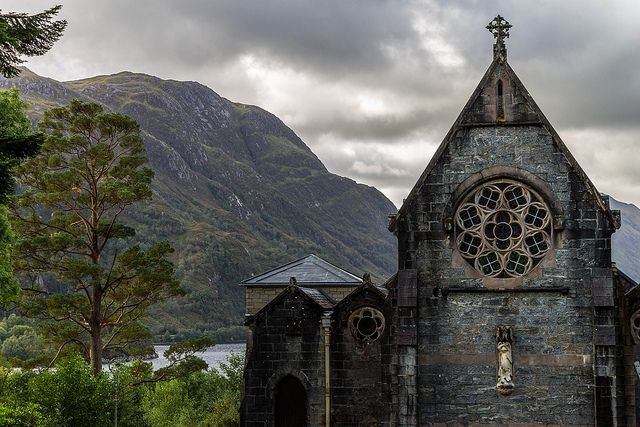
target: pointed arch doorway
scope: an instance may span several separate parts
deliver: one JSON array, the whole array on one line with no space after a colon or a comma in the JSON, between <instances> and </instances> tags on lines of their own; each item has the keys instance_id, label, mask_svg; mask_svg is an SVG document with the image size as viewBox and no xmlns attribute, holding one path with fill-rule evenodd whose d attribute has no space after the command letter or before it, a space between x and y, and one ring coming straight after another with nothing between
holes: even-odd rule
<instances>
[{"instance_id":1,"label":"pointed arch doorway","mask_svg":"<svg viewBox=\"0 0 640 427\"><path fill-rule=\"evenodd\" d=\"M281 379L276 388L275 399L275 427L307 427L307 394L305 388L298 378L288 375Z\"/></svg>"}]
</instances>

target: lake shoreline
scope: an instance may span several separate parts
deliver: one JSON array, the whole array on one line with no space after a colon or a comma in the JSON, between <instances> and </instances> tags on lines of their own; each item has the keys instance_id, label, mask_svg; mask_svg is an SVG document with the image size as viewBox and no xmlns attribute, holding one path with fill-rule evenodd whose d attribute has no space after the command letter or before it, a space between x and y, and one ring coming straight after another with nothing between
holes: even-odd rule
<instances>
[{"instance_id":1,"label":"lake shoreline","mask_svg":"<svg viewBox=\"0 0 640 427\"><path fill-rule=\"evenodd\" d=\"M209 368L207 369L217 369L222 362L226 361L227 358L232 352L244 354L246 347L246 343L233 343L229 344L216 344L208 348L204 351L195 353L195 355L203 359L207 364ZM153 345L156 356L154 357L142 359L145 361L151 363L154 371L169 365L169 361L164 357L163 353L168 349L170 345L166 344ZM109 363L104 363L104 369L108 370L111 364Z\"/></svg>"}]
</instances>

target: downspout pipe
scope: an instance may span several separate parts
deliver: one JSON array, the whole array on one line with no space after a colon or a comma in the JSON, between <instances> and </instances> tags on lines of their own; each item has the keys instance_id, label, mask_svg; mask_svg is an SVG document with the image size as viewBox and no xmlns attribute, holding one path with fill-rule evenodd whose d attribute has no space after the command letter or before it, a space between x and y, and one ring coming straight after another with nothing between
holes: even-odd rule
<instances>
[{"instance_id":1,"label":"downspout pipe","mask_svg":"<svg viewBox=\"0 0 640 427\"><path fill-rule=\"evenodd\" d=\"M323 313L321 321L322 334L324 338L324 358L325 376L324 380L325 386L325 427L330 427L331 405L331 392L330 369L330 348L331 326L331 318L332 312L330 311Z\"/></svg>"}]
</instances>

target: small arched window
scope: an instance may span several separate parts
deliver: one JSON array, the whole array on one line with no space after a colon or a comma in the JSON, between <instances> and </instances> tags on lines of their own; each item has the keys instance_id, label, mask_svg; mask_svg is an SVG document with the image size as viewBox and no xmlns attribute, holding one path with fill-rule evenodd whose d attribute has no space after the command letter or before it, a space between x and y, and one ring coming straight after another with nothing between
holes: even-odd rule
<instances>
[{"instance_id":1,"label":"small arched window","mask_svg":"<svg viewBox=\"0 0 640 427\"><path fill-rule=\"evenodd\" d=\"M497 94L496 99L496 103L497 121L505 121L504 112L503 89L503 84L502 80L498 80L497 82L497 86L496 90Z\"/></svg>"}]
</instances>

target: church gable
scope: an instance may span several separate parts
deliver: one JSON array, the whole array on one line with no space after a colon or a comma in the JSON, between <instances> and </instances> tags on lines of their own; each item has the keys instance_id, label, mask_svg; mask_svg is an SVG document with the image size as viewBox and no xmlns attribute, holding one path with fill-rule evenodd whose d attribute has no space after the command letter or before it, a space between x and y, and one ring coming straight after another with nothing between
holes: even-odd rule
<instances>
[{"instance_id":1,"label":"church gable","mask_svg":"<svg viewBox=\"0 0 640 427\"><path fill-rule=\"evenodd\" d=\"M482 168L498 165L510 165L532 173L547 181L546 176L558 173L565 175L572 174L575 182L585 188L592 202L604 215L610 226L619 227L619 220L602 199L599 193L540 109L506 60L506 48L503 41L494 46L494 59L463 109L396 215L390 222L389 229L394 232L399 223L412 219L405 218L406 212L422 208L416 204L419 192L428 192L433 182L454 185L462 183L460 178L469 172L478 173ZM532 141L544 139L545 150L541 150L531 145ZM544 167L551 163L563 163L562 171ZM458 161L452 165L445 165L452 156Z\"/></svg>"},{"instance_id":2,"label":"church gable","mask_svg":"<svg viewBox=\"0 0 640 427\"><path fill-rule=\"evenodd\" d=\"M333 300L319 289L299 287L295 279L291 278L288 287L286 288L255 314L247 318L246 324L250 324L264 322L264 318L275 312L277 317L281 315L276 313L286 312L292 319L296 318L302 321L309 317L308 311L320 313L324 310L331 310L335 303ZM292 311L291 307L297 307L296 310L301 310L296 313Z\"/></svg>"},{"instance_id":3,"label":"church gable","mask_svg":"<svg viewBox=\"0 0 640 427\"><path fill-rule=\"evenodd\" d=\"M509 65L505 62L494 61L489 68L472 96L468 105L463 111L460 122L461 125L483 125L499 123L513 124L517 123L542 124L543 120L538 110L530 100L530 96Z\"/></svg>"},{"instance_id":4,"label":"church gable","mask_svg":"<svg viewBox=\"0 0 640 427\"><path fill-rule=\"evenodd\" d=\"M297 284L304 289L321 289L323 293L331 299L337 301L341 299L362 283L362 279L355 275L312 254L245 280L240 284L245 288L246 302L246 312L248 316L254 315L282 292L287 287L291 278L295 278Z\"/></svg>"},{"instance_id":5,"label":"church gable","mask_svg":"<svg viewBox=\"0 0 640 427\"><path fill-rule=\"evenodd\" d=\"M274 420L287 415L283 413L287 408L294 412L302 408L302 419L306 418L308 425L321 425L323 398L322 391L324 363L323 354L323 339L320 327L320 321L324 313L333 306L333 302L318 289L307 289L299 287L292 280L292 285L288 287L255 315L246 320L250 330L247 341L244 392L252 397L243 401L242 414L242 425L263 425L264 420ZM289 387L292 382L295 386Z\"/></svg>"},{"instance_id":6,"label":"church gable","mask_svg":"<svg viewBox=\"0 0 640 427\"><path fill-rule=\"evenodd\" d=\"M341 385L334 392L332 407L332 425L341 426L377 426L388 416L389 406L383 397L382 378L382 359L384 351L384 342L390 328L384 313L384 306L387 293L385 289L372 284L369 277L365 274L364 283L341 301L334 307L331 349L334 372L333 382Z\"/></svg>"},{"instance_id":7,"label":"church gable","mask_svg":"<svg viewBox=\"0 0 640 427\"><path fill-rule=\"evenodd\" d=\"M390 372L402 372L406 380L393 391L402 402L417 398L418 405L400 409L399 425L435 425L453 420L472 423L487 420L479 407L491 408L491 422L505 425L535 423L555 425L590 425L594 419L611 419L607 411L619 403L610 397L623 393L610 368L616 365L616 333L611 325L616 323L616 292L611 269L610 237L617 223L610 210L508 64L504 42L508 25L500 16L489 27L498 29L492 64L389 227L398 237L398 275L394 286L389 286L394 332L390 339L400 361ZM522 399L536 399L537 406L522 410ZM553 393L540 392L553 383ZM478 406L469 405L469 396L473 396ZM516 364L527 359L527 366ZM594 348L599 356L596 366Z\"/></svg>"}]
</instances>

